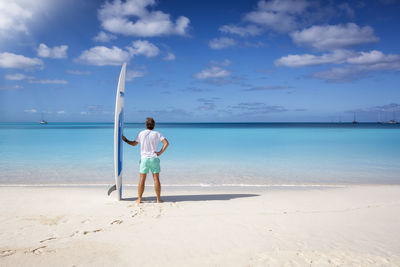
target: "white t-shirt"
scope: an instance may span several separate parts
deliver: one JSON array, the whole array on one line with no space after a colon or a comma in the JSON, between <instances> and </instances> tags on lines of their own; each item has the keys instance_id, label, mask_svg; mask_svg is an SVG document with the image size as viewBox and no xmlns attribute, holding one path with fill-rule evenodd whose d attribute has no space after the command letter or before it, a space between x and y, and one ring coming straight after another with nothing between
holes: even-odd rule
<instances>
[{"instance_id":1,"label":"white t-shirt","mask_svg":"<svg viewBox=\"0 0 400 267\"><path fill-rule=\"evenodd\" d=\"M165 139L162 135L162 134L156 131L147 129L142 131L140 131L135 140L136 142L140 143L141 147L141 158L157 158L157 154L156 154L158 146L158 143L164 139Z\"/></svg>"}]
</instances>

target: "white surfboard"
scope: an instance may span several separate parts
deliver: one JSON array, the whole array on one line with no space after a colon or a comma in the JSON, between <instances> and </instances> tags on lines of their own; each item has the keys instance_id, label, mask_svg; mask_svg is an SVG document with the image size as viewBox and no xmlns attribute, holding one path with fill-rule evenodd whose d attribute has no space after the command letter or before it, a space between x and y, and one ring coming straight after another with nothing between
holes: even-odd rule
<instances>
[{"instance_id":1,"label":"white surfboard","mask_svg":"<svg viewBox=\"0 0 400 267\"><path fill-rule=\"evenodd\" d=\"M122 200L122 178L123 156L123 144L122 137L123 133L124 105L124 95L125 83L126 63L124 63L121 69L117 90L116 98L115 111L114 134L114 167L115 185L110 188L108 192L108 196L112 191L116 190L117 194L118 200Z\"/></svg>"}]
</instances>

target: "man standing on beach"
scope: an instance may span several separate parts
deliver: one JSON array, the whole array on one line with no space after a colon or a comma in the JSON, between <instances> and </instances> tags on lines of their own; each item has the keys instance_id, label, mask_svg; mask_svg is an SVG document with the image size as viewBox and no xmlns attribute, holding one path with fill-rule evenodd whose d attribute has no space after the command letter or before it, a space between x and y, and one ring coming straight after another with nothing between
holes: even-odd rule
<instances>
[{"instance_id":1,"label":"man standing on beach","mask_svg":"<svg viewBox=\"0 0 400 267\"><path fill-rule=\"evenodd\" d=\"M161 133L153 130L155 126L155 122L153 118L146 118L146 127L147 129L140 132L139 133L134 141L130 141L124 136L122 136L122 140L131 145L136 146L139 142L141 145L140 176L140 179L138 187L138 196L137 203L141 203L145 185L146 176L150 169L153 176L155 189L157 197L157 202L161 203L162 201L160 197L161 191L161 186L159 178L160 168L160 159L158 158L166 149L169 145L168 141L163 137ZM158 145L160 141L164 144L161 149L158 153L157 151Z\"/></svg>"}]
</instances>

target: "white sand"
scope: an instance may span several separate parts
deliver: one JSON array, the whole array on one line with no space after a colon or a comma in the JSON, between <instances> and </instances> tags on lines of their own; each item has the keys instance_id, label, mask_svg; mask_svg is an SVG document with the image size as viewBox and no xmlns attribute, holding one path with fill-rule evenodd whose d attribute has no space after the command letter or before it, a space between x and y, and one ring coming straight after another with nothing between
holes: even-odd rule
<instances>
[{"instance_id":1,"label":"white sand","mask_svg":"<svg viewBox=\"0 0 400 267\"><path fill-rule=\"evenodd\" d=\"M119 202L105 194L106 188L56 188L0 187L0 266L201 266L400 266L400 186L354 186L334 189L288 190L227 191L212 190L178 192L164 189L166 203L160 204L154 203L154 198L148 199L146 203L139 205L135 204L136 188L131 188L123 194L131 200ZM144 196L154 196L152 187L148 186Z\"/></svg>"}]
</instances>

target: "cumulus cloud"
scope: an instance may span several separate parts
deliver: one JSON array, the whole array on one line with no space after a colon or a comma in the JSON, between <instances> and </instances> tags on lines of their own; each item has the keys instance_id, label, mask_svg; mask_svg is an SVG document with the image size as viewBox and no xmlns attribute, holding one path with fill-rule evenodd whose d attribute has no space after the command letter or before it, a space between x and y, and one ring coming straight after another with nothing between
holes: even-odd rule
<instances>
[{"instance_id":1,"label":"cumulus cloud","mask_svg":"<svg viewBox=\"0 0 400 267\"><path fill-rule=\"evenodd\" d=\"M295 67L301 67L313 65L330 64L338 64L346 62L349 57L354 55L354 53L350 51L344 50L337 50L333 52L320 55L305 54L299 55L289 55L278 59L274 62L276 66Z\"/></svg>"},{"instance_id":2,"label":"cumulus cloud","mask_svg":"<svg viewBox=\"0 0 400 267\"><path fill-rule=\"evenodd\" d=\"M29 0L0 0L0 41L4 38L11 38L16 36L20 34L28 35L32 34L30 30L38 21L43 20L44 17L48 18L54 14L54 9L59 7L62 1L44 0L37 0L33 1Z\"/></svg>"},{"instance_id":3,"label":"cumulus cloud","mask_svg":"<svg viewBox=\"0 0 400 267\"><path fill-rule=\"evenodd\" d=\"M230 47L236 45L236 43L234 39L225 37L220 37L222 38L215 38L209 41L209 46L210 48L218 50Z\"/></svg>"},{"instance_id":4,"label":"cumulus cloud","mask_svg":"<svg viewBox=\"0 0 400 267\"><path fill-rule=\"evenodd\" d=\"M26 57L22 55L19 55L7 52L3 52L5 53L0 53L0 68L10 68L25 69L29 68L42 67L43 63L43 61L37 58L32 58Z\"/></svg>"},{"instance_id":5,"label":"cumulus cloud","mask_svg":"<svg viewBox=\"0 0 400 267\"><path fill-rule=\"evenodd\" d=\"M7 35L12 31L28 33L28 31L26 23L32 18L33 14L30 10L15 2L11 1L10 2L6 1L0 1L0 32L3 35Z\"/></svg>"},{"instance_id":6,"label":"cumulus cloud","mask_svg":"<svg viewBox=\"0 0 400 267\"><path fill-rule=\"evenodd\" d=\"M229 25L224 25L219 28L219 30L223 33L225 33L237 35L242 36L240 37L253 36L260 35L262 32L262 28L258 27L254 25L243 26Z\"/></svg>"},{"instance_id":7,"label":"cumulus cloud","mask_svg":"<svg viewBox=\"0 0 400 267\"><path fill-rule=\"evenodd\" d=\"M159 51L158 47L151 43L146 40L133 41L132 46L127 46L125 50L118 47L114 46L110 48L103 46L96 46L82 52L80 56L75 60L84 64L100 66L113 65L120 65L124 62L130 61L133 56L142 55L149 57L153 57L158 55Z\"/></svg>"},{"instance_id":8,"label":"cumulus cloud","mask_svg":"<svg viewBox=\"0 0 400 267\"><path fill-rule=\"evenodd\" d=\"M349 82L360 78L364 75L363 74L362 70L358 68L344 67L346 68L333 68L327 71L323 71L314 73L311 76L318 79L324 80L328 82Z\"/></svg>"},{"instance_id":9,"label":"cumulus cloud","mask_svg":"<svg viewBox=\"0 0 400 267\"><path fill-rule=\"evenodd\" d=\"M348 63L355 64L378 64L383 63L400 62L400 55L393 55L395 54L384 55L381 51L373 50L369 52L361 52L356 56L352 57L347 60Z\"/></svg>"},{"instance_id":10,"label":"cumulus cloud","mask_svg":"<svg viewBox=\"0 0 400 267\"><path fill-rule=\"evenodd\" d=\"M110 41L115 39L118 38L114 35L107 33L103 32L105 31L100 31L94 38L93 36L93 40L97 42L110 42Z\"/></svg>"},{"instance_id":11,"label":"cumulus cloud","mask_svg":"<svg viewBox=\"0 0 400 267\"><path fill-rule=\"evenodd\" d=\"M177 18L175 22L172 21L169 14L156 10L149 10L150 7L154 7L156 4L156 0L129 0L123 1L119 0L115 0L111 2L107 1L98 11L98 17L101 22L101 26L106 30L112 33L131 36L150 37L168 35L186 35L190 21L187 17L181 16Z\"/></svg>"},{"instance_id":12,"label":"cumulus cloud","mask_svg":"<svg viewBox=\"0 0 400 267\"><path fill-rule=\"evenodd\" d=\"M176 58L175 54L174 54L170 52L168 52L168 53L163 59L163 60L168 61L172 61L176 59Z\"/></svg>"},{"instance_id":13,"label":"cumulus cloud","mask_svg":"<svg viewBox=\"0 0 400 267\"><path fill-rule=\"evenodd\" d=\"M356 45L375 42L379 41L379 38L375 36L373 28L369 26L360 27L353 23L349 23L345 24L320 26L312 26L312 27L291 33L290 35L294 43L314 48L320 50L330 50L343 48Z\"/></svg>"},{"instance_id":14,"label":"cumulus cloud","mask_svg":"<svg viewBox=\"0 0 400 267\"><path fill-rule=\"evenodd\" d=\"M67 56L68 45L55 46L52 48L51 48L46 45L42 43L41 43L38 48L37 51L38 56L40 57L47 58L52 58L57 59L66 58Z\"/></svg>"},{"instance_id":15,"label":"cumulus cloud","mask_svg":"<svg viewBox=\"0 0 400 267\"><path fill-rule=\"evenodd\" d=\"M205 69L198 73L194 75L195 78L200 79L220 78L226 77L231 75L231 73L227 70L217 66L212 66L210 67Z\"/></svg>"},{"instance_id":16,"label":"cumulus cloud","mask_svg":"<svg viewBox=\"0 0 400 267\"><path fill-rule=\"evenodd\" d=\"M158 47L151 43L146 40L139 40L132 43L132 47L127 47L127 48L131 54L132 55L143 55L149 58L149 57L153 57L158 55L159 54L159 50Z\"/></svg>"},{"instance_id":17,"label":"cumulus cloud","mask_svg":"<svg viewBox=\"0 0 400 267\"><path fill-rule=\"evenodd\" d=\"M309 1L301 0L276 0L266 1L262 0L258 2L256 10L245 14L244 19L246 21L261 25L265 27L281 33L285 33L293 30L297 28L299 24L299 20L298 16L305 13L304 12L310 5Z\"/></svg>"},{"instance_id":18,"label":"cumulus cloud","mask_svg":"<svg viewBox=\"0 0 400 267\"><path fill-rule=\"evenodd\" d=\"M400 71L400 55L396 54L388 54L386 55L380 51L376 50L372 50L368 52L356 52L348 50L336 50L332 52L320 55L305 54L299 55L289 55L275 60L275 66L296 67L302 67L314 65L331 64L341 65L341 67L335 67L325 71L317 72L311 75L312 77L331 82L346 82L358 79L369 73L376 71Z\"/></svg>"},{"instance_id":19,"label":"cumulus cloud","mask_svg":"<svg viewBox=\"0 0 400 267\"><path fill-rule=\"evenodd\" d=\"M79 57L78 57L77 61L85 64L98 66L115 65L122 65L123 62L127 62L131 59L132 55L127 51L121 49L115 46L110 48L103 46L97 46L87 50L83 51Z\"/></svg>"}]
</instances>

